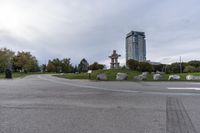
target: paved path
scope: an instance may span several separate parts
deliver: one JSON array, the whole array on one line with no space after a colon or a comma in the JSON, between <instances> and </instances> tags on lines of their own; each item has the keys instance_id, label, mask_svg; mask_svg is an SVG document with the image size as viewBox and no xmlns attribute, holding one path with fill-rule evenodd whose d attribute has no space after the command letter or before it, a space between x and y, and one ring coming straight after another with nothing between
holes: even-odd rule
<instances>
[{"instance_id":1,"label":"paved path","mask_svg":"<svg viewBox=\"0 0 200 133\"><path fill-rule=\"evenodd\" d=\"M0 133L200 133L200 83L172 82L96 82L60 79L49 75L34 75L22 79L10 80L0 80Z\"/></svg>"}]
</instances>

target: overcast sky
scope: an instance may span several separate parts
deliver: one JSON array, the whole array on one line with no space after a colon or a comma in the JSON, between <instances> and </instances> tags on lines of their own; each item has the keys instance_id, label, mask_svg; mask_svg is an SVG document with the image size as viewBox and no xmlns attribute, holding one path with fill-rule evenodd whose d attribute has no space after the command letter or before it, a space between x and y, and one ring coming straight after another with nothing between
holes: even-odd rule
<instances>
[{"instance_id":1,"label":"overcast sky","mask_svg":"<svg viewBox=\"0 0 200 133\"><path fill-rule=\"evenodd\" d=\"M84 56L90 63L97 61L101 63L108 63L108 57L114 49L122 55L120 62L125 63L125 35L132 30L141 31L146 32L147 48L147 59L164 63L170 63L178 60L181 55L184 61L196 59L200 59L200 1L198 0L0 0L0 47L6 47L16 51L29 51L37 57L40 63L44 63L53 58L71 58L74 64L78 63Z\"/></svg>"}]
</instances>

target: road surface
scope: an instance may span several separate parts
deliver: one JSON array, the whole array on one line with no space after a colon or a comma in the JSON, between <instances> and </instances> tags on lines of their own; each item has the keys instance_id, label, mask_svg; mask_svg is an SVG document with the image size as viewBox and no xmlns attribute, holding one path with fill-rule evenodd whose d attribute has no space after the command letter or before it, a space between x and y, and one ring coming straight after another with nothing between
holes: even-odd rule
<instances>
[{"instance_id":1,"label":"road surface","mask_svg":"<svg viewBox=\"0 0 200 133\"><path fill-rule=\"evenodd\" d=\"M89 81L69 80L53 77L49 75L33 75L25 78L13 80L0 80L0 133L200 133L200 83L184 82L101 82Z\"/></svg>"}]
</instances>

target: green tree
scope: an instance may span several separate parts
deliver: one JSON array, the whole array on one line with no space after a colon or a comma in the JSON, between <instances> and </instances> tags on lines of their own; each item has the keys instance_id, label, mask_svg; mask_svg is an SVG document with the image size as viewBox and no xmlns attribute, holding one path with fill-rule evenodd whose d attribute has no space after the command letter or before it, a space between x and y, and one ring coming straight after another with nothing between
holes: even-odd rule
<instances>
[{"instance_id":1,"label":"green tree","mask_svg":"<svg viewBox=\"0 0 200 133\"><path fill-rule=\"evenodd\" d=\"M89 70L100 70L104 69L105 65L101 64L98 64L98 62L95 62L89 66Z\"/></svg>"},{"instance_id":2,"label":"green tree","mask_svg":"<svg viewBox=\"0 0 200 133\"><path fill-rule=\"evenodd\" d=\"M189 66L191 65L187 66L186 66L184 70L185 73L192 73L198 71L196 70L198 69L193 66Z\"/></svg>"},{"instance_id":3,"label":"green tree","mask_svg":"<svg viewBox=\"0 0 200 133\"><path fill-rule=\"evenodd\" d=\"M78 68L79 72L87 72L88 70L89 64L86 59L83 59L80 61L80 65L79 63Z\"/></svg>"},{"instance_id":4,"label":"green tree","mask_svg":"<svg viewBox=\"0 0 200 133\"><path fill-rule=\"evenodd\" d=\"M153 65L153 71L156 71L154 72L159 71L161 72L166 70L165 69L166 65L162 64L158 64L160 65Z\"/></svg>"},{"instance_id":5,"label":"green tree","mask_svg":"<svg viewBox=\"0 0 200 133\"><path fill-rule=\"evenodd\" d=\"M13 58L15 53L12 51L6 48L1 48L0 51L0 72L4 72L6 68L11 68L13 62Z\"/></svg>"},{"instance_id":6,"label":"green tree","mask_svg":"<svg viewBox=\"0 0 200 133\"><path fill-rule=\"evenodd\" d=\"M200 67L200 61L194 60L193 61L189 61L188 64L189 65L195 67L195 68Z\"/></svg>"},{"instance_id":7,"label":"green tree","mask_svg":"<svg viewBox=\"0 0 200 133\"><path fill-rule=\"evenodd\" d=\"M47 72L56 72L56 69L54 65L50 59L48 62L47 68Z\"/></svg>"},{"instance_id":8,"label":"green tree","mask_svg":"<svg viewBox=\"0 0 200 133\"><path fill-rule=\"evenodd\" d=\"M31 55L31 53L29 52L18 52L16 56L15 55L13 61L15 62L13 63L15 68L16 68L21 71L28 72L35 72L39 70L38 62L35 56Z\"/></svg>"},{"instance_id":9,"label":"green tree","mask_svg":"<svg viewBox=\"0 0 200 133\"><path fill-rule=\"evenodd\" d=\"M42 64L41 66L41 70L42 72L46 72L47 70L47 65L46 64Z\"/></svg>"},{"instance_id":10,"label":"green tree","mask_svg":"<svg viewBox=\"0 0 200 133\"><path fill-rule=\"evenodd\" d=\"M127 61L127 65L129 69L136 71L140 70L139 69L139 62L135 60L131 59Z\"/></svg>"},{"instance_id":11,"label":"green tree","mask_svg":"<svg viewBox=\"0 0 200 133\"><path fill-rule=\"evenodd\" d=\"M78 68L76 64L73 68L73 73L77 73L78 72Z\"/></svg>"},{"instance_id":12,"label":"green tree","mask_svg":"<svg viewBox=\"0 0 200 133\"><path fill-rule=\"evenodd\" d=\"M62 63L58 58L54 59L53 58L52 62L55 68L55 72L58 73L62 72L62 65L61 67Z\"/></svg>"},{"instance_id":13,"label":"green tree","mask_svg":"<svg viewBox=\"0 0 200 133\"><path fill-rule=\"evenodd\" d=\"M144 72L152 72L153 70L153 66L150 64L146 62L140 62L139 65L139 71Z\"/></svg>"},{"instance_id":14,"label":"green tree","mask_svg":"<svg viewBox=\"0 0 200 133\"><path fill-rule=\"evenodd\" d=\"M70 61L72 59L68 58L64 58L61 62L61 64L62 72L67 73L68 73L72 72L73 68Z\"/></svg>"},{"instance_id":15,"label":"green tree","mask_svg":"<svg viewBox=\"0 0 200 133\"><path fill-rule=\"evenodd\" d=\"M200 72L200 67L197 67L196 70L196 72Z\"/></svg>"},{"instance_id":16,"label":"green tree","mask_svg":"<svg viewBox=\"0 0 200 133\"><path fill-rule=\"evenodd\" d=\"M170 73L178 73L183 72L184 68L184 66L183 64L181 68L183 69L181 71L180 69L180 63L172 63L168 68Z\"/></svg>"},{"instance_id":17,"label":"green tree","mask_svg":"<svg viewBox=\"0 0 200 133\"><path fill-rule=\"evenodd\" d=\"M73 65L72 67L70 60L72 59L68 58L65 58L61 60L57 58L55 59L51 60L53 61L49 60L47 67L47 71L50 72L54 72L58 73L62 72L65 73L69 73L73 71Z\"/></svg>"}]
</instances>

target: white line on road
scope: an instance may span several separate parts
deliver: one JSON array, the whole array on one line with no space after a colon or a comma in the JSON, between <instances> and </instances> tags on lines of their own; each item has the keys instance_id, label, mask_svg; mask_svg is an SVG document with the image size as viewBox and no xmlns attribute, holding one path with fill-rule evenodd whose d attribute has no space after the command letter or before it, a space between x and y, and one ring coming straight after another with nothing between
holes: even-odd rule
<instances>
[{"instance_id":1,"label":"white line on road","mask_svg":"<svg viewBox=\"0 0 200 133\"><path fill-rule=\"evenodd\" d=\"M43 77L40 75L38 75L38 77L39 79L55 83L60 84L68 85L70 86L82 88L93 89L99 90L110 91L115 92L130 93L135 93L139 94L137 93L149 94L153 94L166 95L181 95L179 94L184 95L200 95L198 94L188 93L184 93L180 94L182 93L178 93L176 94L176 93L160 92L146 92L142 91L126 90L121 90L111 89L99 87L94 86L82 85L72 83L66 82L57 81L52 79ZM169 87L168 89L170 89ZM172 87L171 89L173 89Z\"/></svg>"},{"instance_id":2,"label":"white line on road","mask_svg":"<svg viewBox=\"0 0 200 133\"><path fill-rule=\"evenodd\" d=\"M82 85L75 84L67 82L63 82L54 80L47 78L41 77L43 76L38 75L38 77L39 79L49 81L55 83L67 85L75 87L84 88L95 89L109 91L118 92L133 93L138 93L139 91L125 90L118 90L110 89L99 87L94 86Z\"/></svg>"},{"instance_id":3,"label":"white line on road","mask_svg":"<svg viewBox=\"0 0 200 133\"><path fill-rule=\"evenodd\" d=\"M189 84L200 85L200 83L191 83Z\"/></svg>"},{"instance_id":4,"label":"white line on road","mask_svg":"<svg viewBox=\"0 0 200 133\"><path fill-rule=\"evenodd\" d=\"M168 87L168 89L173 90L200 90L200 88L196 88L188 87Z\"/></svg>"}]
</instances>

